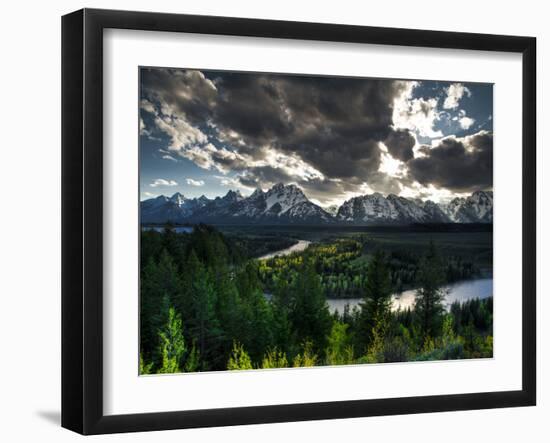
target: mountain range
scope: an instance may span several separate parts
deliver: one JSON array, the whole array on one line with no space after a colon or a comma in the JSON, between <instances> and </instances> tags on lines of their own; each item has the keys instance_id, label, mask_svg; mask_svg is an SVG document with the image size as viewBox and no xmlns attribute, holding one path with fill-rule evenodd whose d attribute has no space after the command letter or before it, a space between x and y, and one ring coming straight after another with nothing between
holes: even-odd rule
<instances>
[{"instance_id":1,"label":"mountain range","mask_svg":"<svg viewBox=\"0 0 550 443\"><path fill-rule=\"evenodd\" d=\"M204 196L196 198L187 198L178 192L170 197L162 195L158 197L142 201L140 207L142 223L163 223L167 222L180 223L255 224L334 224L370 225L425 223L493 223L493 191L476 191L466 198L458 197L445 204L439 204L429 200L409 199L392 194L384 197L380 192L351 198L338 207L332 206L326 210L310 201L299 187L292 184L286 185L279 183L266 191L257 188L249 197L242 196L240 192L231 190L224 196L210 199Z\"/></svg>"}]
</instances>

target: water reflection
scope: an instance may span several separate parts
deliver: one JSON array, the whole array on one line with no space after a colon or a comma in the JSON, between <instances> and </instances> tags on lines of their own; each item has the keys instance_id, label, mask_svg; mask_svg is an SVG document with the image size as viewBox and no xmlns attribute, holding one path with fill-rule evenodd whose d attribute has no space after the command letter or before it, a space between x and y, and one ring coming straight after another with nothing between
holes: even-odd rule
<instances>
[{"instance_id":1,"label":"water reflection","mask_svg":"<svg viewBox=\"0 0 550 443\"><path fill-rule=\"evenodd\" d=\"M309 246L311 242L306 240L297 240L299 242L287 248L274 252L264 255L258 258L258 260L266 260L278 256L284 256L289 255L296 252L301 252L305 250Z\"/></svg>"},{"instance_id":2,"label":"water reflection","mask_svg":"<svg viewBox=\"0 0 550 443\"><path fill-rule=\"evenodd\" d=\"M445 304L448 309L452 303L456 301L465 301L469 299L480 298L486 298L493 295L493 278L482 278L454 283L445 287L446 293ZM407 290L393 296L392 310L403 309L413 307L415 298L416 290ZM358 298L348 298L346 299L329 299L327 300L331 313L337 311L342 314L346 305L349 305L351 311L354 307L358 307L362 299Z\"/></svg>"}]
</instances>

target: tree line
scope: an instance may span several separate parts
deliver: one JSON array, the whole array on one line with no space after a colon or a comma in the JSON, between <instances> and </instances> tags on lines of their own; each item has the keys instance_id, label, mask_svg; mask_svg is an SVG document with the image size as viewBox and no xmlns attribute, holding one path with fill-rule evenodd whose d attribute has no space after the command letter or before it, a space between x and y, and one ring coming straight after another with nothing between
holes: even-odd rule
<instances>
[{"instance_id":1,"label":"tree line","mask_svg":"<svg viewBox=\"0 0 550 443\"><path fill-rule=\"evenodd\" d=\"M176 233L169 227L162 232L146 231L141 233L140 310L140 374L264 368L294 367L359 363L483 357L492 356L492 299L476 300L453 305L449 311L444 309L442 284L445 280L445 271L435 245L431 245L419 264L417 298L413 309L391 311L392 282L388 256L378 250L366 264L363 284L361 288L363 301L359 309L331 314L326 301L326 290L315 252L301 254L299 262L294 264L296 272L278 274L272 282L270 298L265 295L260 261L248 259L236 243L208 225L197 225L191 233ZM351 244L327 252L337 254L355 253ZM333 266L325 261L322 266Z\"/></svg>"},{"instance_id":2,"label":"tree line","mask_svg":"<svg viewBox=\"0 0 550 443\"><path fill-rule=\"evenodd\" d=\"M273 291L279 278L289 279L289 275L293 276L300 272L305 257L312 262L315 269L321 279L321 285L327 298L361 298L366 290L371 243L367 236L361 235L352 238L340 239L330 242L310 245L306 252L274 257L263 261L260 265L260 279L268 292ZM401 250L391 250L385 253L385 264L393 291L398 292L416 287L420 277L420 267L424 254L405 249ZM480 270L471 262L457 255L440 256L443 284L471 278L480 274ZM379 244L374 250L381 249Z\"/></svg>"}]
</instances>

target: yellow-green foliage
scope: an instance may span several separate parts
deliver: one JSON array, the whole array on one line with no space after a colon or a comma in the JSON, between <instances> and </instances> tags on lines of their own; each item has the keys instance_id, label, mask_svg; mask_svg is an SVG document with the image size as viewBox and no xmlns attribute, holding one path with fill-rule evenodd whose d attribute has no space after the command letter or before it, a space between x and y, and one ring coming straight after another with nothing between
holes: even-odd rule
<instances>
[{"instance_id":1,"label":"yellow-green foliage","mask_svg":"<svg viewBox=\"0 0 550 443\"><path fill-rule=\"evenodd\" d=\"M452 343L456 342L456 336L453 329L453 319L452 315L446 315L443 322L442 331L442 338L443 346L447 346Z\"/></svg>"},{"instance_id":2,"label":"yellow-green foliage","mask_svg":"<svg viewBox=\"0 0 550 443\"><path fill-rule=\"evenodd\" d=\"M483 350L482 355L485 358L492 358L493 356L493 337L494 336L490 335L485 338L484 342L484 346Z\"/></svg>"},{"instance_id":3,"label":"yellow-green foliage","mask_svg":"<svg viewBox=\"0 0 550 443\"><path fill-rule=\"evenodd\" d=\"M422 353L429 353L433 352L436 348L435 342L433 338L429 336L427 336L424 341L424 343L422 349Z\"/></svg>"},{"instance_id":4,"label":"yellow-green foliage","mask_svg":"<svg viewBox=\"0 0 550 443\"><path fill-rule=\"evenodd\" d=\"M372 330L372 340L368 348L366 356L362 360L362 362L367 363L384 363L385 332L385 325L383 320L379 319L375 321L375 325Z\"/></svg>"},{"instance_id":5,"label":"yellow-green foliage","mask_svg":"<svg viewBox=\"0 0 550 443\"><path fill-rule=\"evenodd\" d=\"M139 369L139 374L142 375L151 374L152 372L152 368L153 364L154 363L150 362L146 364L144 361L143 357L140 352Z\"/></svg>"},{"instance_id":6,"label":"yellow-green foliage","mask_svg":"<svg viewBox=\"0 0 550 443\"><path fill-rule=\"evenodd\" d=\"M162 359L162 364L157 373L175 373L182 372L180 368L180 363L186 349L182 332L182 323L181 316L175 312L174 308L170 307L169 312L168 322L160 332L159 330L160 352Z\"/></svg>"},{"instance_id":7,"label":"yellow-green foliage","mask_svg":"<svg viewBox=\"0 0 550 443\"><path fill-rule=\"evenodd\" d=\"M489 335L485 337L477 336L474 342L475 343L474 348L471 352L470 358L491 358L493 355L493 335Z\"/></svg>"},{"instance_id":8,"label":"yellow-green foliage","mask_svg":"<svg viewBox=\"0 0 550 443\"><path fill-rule=\"evenodd\" d=\"M197 350L196 346L194 342L193 345L186 358L186 360L184 366L185 372L194 372L198 370L199 368L200 357L198 349Z\"/></svg>"},{"instance_id":9,"label":"yellow-green foliage","mask_svg":"<svg viewBox=\"0 0 550 443\"><path fill-rule=\"evenodd\" d=\"M294 367L308 367L315 366L319 357L315 353L314 355L312 348L313 344L309 341L304 344L302 353L297 355L294 359L293 364Z\"/></svg>"},{"instance_id":10,"label":"yellow-green foliage","mask_svg":"<svg viewBox=\"0 0 550 443\"><path fill-rule=\"evenodd\" d=\"M244 370L253 369L252 363L250 357L244 349L242 345L234 341L232 351L228 362L227 369L232 370Z\"/></svg>"},{"instance_id":11,"label":"yellow-green foliage","mask_svg":"<svg viewBox=\"0 0 550 443\"><path fill-rule=\"evenodd\" d=\"M262 361L262 369L277 368L285 368L289 366L287 358L284 352L280 351L276 349L268 350L264 357Z\"/></svg>"},{"instance_id":12,"label":"yellow-green foliage","mask_svg":"<svg viewBox=\"0 0 550 443\"><path fill-rule=\"evenodd\" d=\"M349 344L349 340L347 336L347 330L350 325L339 322L334 322L328 340L328 347L326 352L328 365L337 365L350 364L354 362L353 350L353 346Z\"/></svg>"}]
</instances>

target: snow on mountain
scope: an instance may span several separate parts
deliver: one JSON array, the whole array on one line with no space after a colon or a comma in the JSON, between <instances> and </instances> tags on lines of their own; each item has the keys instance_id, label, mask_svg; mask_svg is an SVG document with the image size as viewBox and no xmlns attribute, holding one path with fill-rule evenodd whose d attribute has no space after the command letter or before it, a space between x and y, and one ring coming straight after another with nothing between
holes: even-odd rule
<instances>
[{"instance_id":1,"label":"snow on mountain","mask_svg":"<svg viewBox=\"0 0 550 443\"><path fill-rule=\"evenodd\" d=\"M331 216L320 207L309 201L301 189L294 185L285 185L278 183L264 193L261 189L256 189L251 196L242 200L238 204L231 208L233 220L241 218L247 218L257 222L269 223L270 222L283 222L304 223L309 222L314 223L327 222L331 222Z\"/></svg>"},{"instance_id":2,"label":"snow on mountain","mask_svg":"<svg viewBox=\"0 0 550 443\"><path fill-rule=\"evenodd\" d=\"M471 223L475 222L488 223L493 223L493 191L476 191L471 196L464 198L455 198L447 205L442 207L443 210L452 222L461 223Z\"/></svg>"},{"instance_id":3,"label":"snow on mountain","mask_svg":"<svg viewBox=\"0 0 550 443\"><path fill-rule=\"evenodd\" d=\"M140 206L141 216L141 221L147 223L168 222L179 222L183 221L194 213L198 209L208 204L211 201L204 195L198 198L187 198L182 194L178 192L169 197L163 195L150 199L141 202Z\"/></svg>"},{"instance_id":4,"label":"snow on mountain","mask_svg":"<svg viewBox=\"0 0 550 443\"><path fill-rule=\"evenodd\" d=\"M467 198L467 206L470 211L474 214L477 220L485 222L493 222L493 191L475 191L471 196Z\"/></svg>"},{"instance_id":5,"label":"snow on mountain","mask_svg":"<svg viewBox=\"0 0 550 443\"><path fill-rule=\"evenodd\" d=\"M332 216L334 216L333 217L337 215L339 208L339 206L334 204L324 208L324 210Z\"/></svg>"},{"instance_id":6,"label":"snow on mountain","mask_svg":"<svg viewBox=\"0 0 550 443\"><path fill-rule=\"evenodd\" d=\"M455 198L445 206L429 200L409 199L392 194L385 197L379 193L360 196L349 199L331 213L310 201L298 186L279 183L266 191L257 188L249 197L243 197L240 192L231 190L224 196L211 200L203 196L191 199L179 193L175 193L172 197L161 196L141 202L141 218L144 223L183 222L227 223L291 223L314 224L339 223L348 224L395 224L418 223L492 223L493 192L478 191L465 198Z\"/></svg>"},{"instance_id":7,"label":"snow on mountain","mask_svg":"<svg viewBox=\"0 0 550 443\"><path fill-rule=\"evenodd\" d=\"M292 184L286 186L281 183L278 183L266 192L265 195L266 211L275 212L280 215L285 213L291 208L296 205L303 202L307 202L308 200L300 188ZM279 204L278 211L272 211L273 206Z\"/></svg>"},{"instance_id":8,"label":"snow on mountain","mask_svg":"<svg viewBox=\"0 0 550 443\"><path fill-rule=\"evenodd\" d=\"M381 193L374 193L373 194L355 197L343 203L337 213L337 217L340 221L351 222L375 222L379 221L390 222L396 222L399 217L397 210L391 202L386 199Z\"/></svg>"},{"instance_id":9,"label":"snow on mountain","mask_svg":"<svg viewBox=\"0 0 550 443\"><path fill-rule=\"evenodd\" d=\"M451 222L462 223L492 223L492 192L477 191L467 198L456 198L447 205L439 205L429 200L423 202L417 199L409 199L391 194L386 198L378 193L356 197L344 202L338 211L337 220L356 224L395 223L447 223Z\"/></svg>"},{"instance_id":10,"label":"snow on mountain","mask_svg":"<svg viewBox=\"0 0 550 443\"><path fill-rule=\"evenodd\" d=\"M179 206L183 206L186 200L187 200L184 195L178 192L176 192L176 193L172 195L173 196L169 198L169 200Z\"/></svg>"},{"instance_id":11,"label":"snow on mountain","mask_svg":"<svg viewBox=\"0 0 550 443\"><path fill-rule=\"evenodd\" d=\"M430 220L425 210L421 207L415 202L406 198L397 196L395 194L391 194L386 198L399 214L398 219L403 221L420 222L429 222Z\"/></svg>"},{"instance_id":12,"label":"snow on mountain","mask_svg":"<svg viewBox=\"0 0 550 443\"><path fill-rule=\"evenodd\" d=\"M197 209L206 205L211 201L203 195L197 198L186 198L182 193L177 192L168 199L176 205L181 209L181 215L185 217L193 214Z\"/></svg>"},{"instance_id":13,"label":"snow on mountain","mask_svg":"<svg viewBox=\"0 0 550 443\"><path fill-rule=\"evenodd\" d=\"M290 221L299 221L305 223L333 223L333 217L326 211L317 205L307 200L298 203L292 206L281 215Z\"/></svg>"},{"instance_id":14,"label":"snow on mountain","mask_svg":"<svg viewBox=\"0 0 550 443\"><path fill-rule=\"evenodd\" d=\"M141 203L142 217L142 222L162 222L166 221L187 222L223 222L235 223L239 222L270 223L329 223L333 220L332 216L319 206L309 201L300 188L295 185L285 185L278 183L265 192L260 189L255 190L250 196L245 198L237 191L230 190L225 196L211 200L201 197L197 199L188 199L178 192L169 198L163 196L156 199L145 200Z\"/></svg>"},{"instance_id":15,"label":"snow on mountain","mask_svg":"<svg viewBox=\"0 0 550 443\"><path fill-rule=\"evenodd\" d=\"M438 204L430 200L426 200L425 202L420 202L422 208L425 212L429 220L434 223L448 223L451 221L449 217Z\"/></svg>"}]
</instances>

